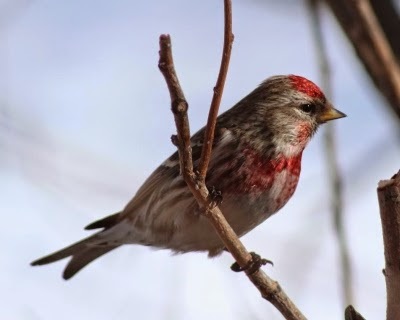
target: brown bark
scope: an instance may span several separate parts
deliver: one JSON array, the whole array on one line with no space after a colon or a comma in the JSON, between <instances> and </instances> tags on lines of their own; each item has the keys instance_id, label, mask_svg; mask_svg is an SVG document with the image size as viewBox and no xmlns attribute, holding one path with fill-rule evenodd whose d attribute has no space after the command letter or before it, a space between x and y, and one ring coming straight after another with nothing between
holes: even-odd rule
<instances>
[{"instance_id":1,"label":"brown bark","mask_svg":"<svg viewBox=\"0 0 400 320\"><path fill-rule=\"evenodd\" d=\"M234 36L232 32L232 10L231 5L224 5L224 20L225 24L224 33L224 42L222 55L219 74L217 80L214 90L205 131L204 140L198 171L198 176L201 181L205 181L207 171L211 154L215 128L219 108L225 83L230 60L231 53Z\"/></svg>"},{"instance_id":2,"label":"brown bark","mask_svg":"<svg viewBox=\"0 0 400 320\"><path fill-rule=\"evenodd\" d=\"M383 270L386 282L387 300L387 320L396 320L400 319L400 170L392 179L380 181L377 189L383 233L385 261L385 269Z\"/></svg>"}]
</instances>

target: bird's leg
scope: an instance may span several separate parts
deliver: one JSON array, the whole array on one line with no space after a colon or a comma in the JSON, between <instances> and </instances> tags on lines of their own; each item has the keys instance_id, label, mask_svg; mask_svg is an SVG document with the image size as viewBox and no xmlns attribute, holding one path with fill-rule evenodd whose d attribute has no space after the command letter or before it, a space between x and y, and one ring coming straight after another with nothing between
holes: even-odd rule
<instances>
[{"instance_id":1,"label":"bird's leg","mask_svg":"<svg viewBox=\"0 0 400 320\"><path fill-rule=\"evenodd\" d=\"M235 272L240 272L245 270L246 274L250 275L259 270L261 266L268 264L271 264L273 267L273 262L269 260L262 258L261 257L261 256L254 252L250 252L250 255L253 257L245 267L241 268L237 262L236 262L231 266L231 270Z\"/></svg>"},{"instance_id":2,"label":"bird's leg","mask_svg":"<svg viewBox=\"0 0 400 320\"><path fill-rule=\"evenodd\" d=\"M209 189L209 195L211 209L221 204L223 200L222 192L221 191L216 189L215 186L213 186L207 189Z\"/></svg>"}]
</instances>

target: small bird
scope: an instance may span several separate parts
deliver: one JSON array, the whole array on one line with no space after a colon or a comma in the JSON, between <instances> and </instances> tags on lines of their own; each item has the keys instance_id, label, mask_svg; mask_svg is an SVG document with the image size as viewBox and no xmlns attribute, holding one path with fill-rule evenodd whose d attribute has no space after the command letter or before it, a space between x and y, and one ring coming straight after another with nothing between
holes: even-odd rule
<instances>
[{"instance_id":1,"label":"small bird","mask_svg":"<svg viewBox=\"0 0 400 320\"><path fill-rule=\"evenodd\" d=\"M335 109L318 86L306 78L295 75L280 75L268 78L253 91L230 109L218 117L206 184L222 193L223 200L220 204L221 211L238 236L242 236L257 226L283 207L292 196L296 188L300 176L302 152L320 125L328 121L344 117L345 114ZM93 260L124 244L137 244L159 248L170 249L176 253L207 251L210 258L219 255L224 249L224 245L208 220L203 216L197 203L180 174L179 156L177 151L153 172L122 211L89 224L85 230L102 229L96 233L76 243L33 262L33 266L48 264L71 256L63 274L63 279L69 279ZM193 161L195 166L199 163L204 134L204 127L191 137Z\"/></svg>"}]
</instances>

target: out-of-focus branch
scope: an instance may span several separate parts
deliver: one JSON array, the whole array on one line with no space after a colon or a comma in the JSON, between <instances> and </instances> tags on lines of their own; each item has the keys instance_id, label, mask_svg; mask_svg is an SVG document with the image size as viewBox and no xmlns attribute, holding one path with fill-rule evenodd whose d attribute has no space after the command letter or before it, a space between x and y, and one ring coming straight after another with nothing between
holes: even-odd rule
<instances>
[{"instance_id":1,"label":"out-of-focus branch","mask_svg":"<svg viewBox=\"0 0 400 320\"><path fill-rule=\"evenodd\" d=\"M384 273L386 282L387 302L387 309L386 320L393 320L400 319L400 305L399 301L400 293L400 171L389 180L384 180L379 182L377 191L378 196L383 233L385 260L385 266Z\"/></svg>"},{"instance_id":2,"label":"out-of-focus branch","mask_svg":"<svg viewBox=\"0 0 400 320\"><path fill-rule=\"evenodd\" d=\"M400 17L394 3L395 0L370 0L371 5L373 9L385 35L391 47L396 58L398 63L400 62L400 39L399 35L400 25Z\"/></svg>"},{"instance_id":3,"label":"out-of-focus branch","mask_svg":"<svg viewBox=\"0 0 400 320\"><path fill-rule=\"evenodd\" d=\"M335 144L335 138L334 123L328 123L325 129L324 142L327 170L329 174L329 178L331 193L331 207L335 233L337 239L339 250L341 273L342 298L345 307L353 302L353 296L350 258L343 218L343 199L342 180L337 160L337 152ZM324 92L330 97L332 97L331 75L329 61L325 46L322 32L322 28L320 16L320 2L317 0L308 0L313 33L316 50L317 59L319 63L319 68L321 75L321 81Z\"/></svg>"},{"instance_id":4,"label":"out-of-focus branch","mask_svg":"<svg viewBox=\"0 0 400 320\"><path fill-rule=\"evenodd\" d=\"M379 24L368 0L326 0L352 44L355 50L368 72L377 87L386 98L391 108L400 120L400 67L386 38Z\"/></svg>"},{"instance_id":5,"label":"out-of-focus branch","mask_svg":"<svg viewBox=\"0 0 400 320\"><path fill-rule=\"evenodd\" d=\"M169 35L160 35L160 52L159 67L167 83L171 98L171 103L178 135L176 140L179 152L182 176L190 189L203 212L212 224L226 247L238 263L240 267L244 268L252 262L252 257L238 238L234 231L228 223L220 210L213 202L210 196L204 179L193 171L193 162L191 154L189 121L187 112L188 106L178 80L175 70L172 57L171 42ZM269 278L263 271L259 269L253 273L246 273L250 280L259 290L263 298L271 302L282 314L286 319L301 320L306 319L280 287L278 283ZM233 42L232 32L231 17L226 17L231 15L231 0L225 0L225 42L223 56L221 64L221 72L226 72L228 64L231 44L227 45L227 41ZM220 74L214 93L213 102L211 107L210 116L207 126L215 126L219 104L222 97L215 97L215 94L222 95L223 88L226 76ZM205 169L206 173L211 152L205 151L204 157ZM213 141L213 133L212 133L204 143L208 143L211 149ZM207 128L206 131L213 132L214 128Z\"/></svg>"}]
</instances>

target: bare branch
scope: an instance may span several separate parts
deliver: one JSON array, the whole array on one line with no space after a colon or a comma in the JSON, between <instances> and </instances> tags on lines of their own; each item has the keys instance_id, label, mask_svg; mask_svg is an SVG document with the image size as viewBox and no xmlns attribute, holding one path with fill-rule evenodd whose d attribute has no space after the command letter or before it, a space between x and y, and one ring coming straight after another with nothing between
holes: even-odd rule
<instances>
[{"instance_id":1,"label":"bare branch","mask_svg":"<svg viewBox=\"0 0 400 320\"><path fill-rule=\"evenodd\" d=\"M192 154L190 142L190 128L187 114L188 104L186 100L175 71L171 47L170 35L160 35L160 49L159 53L160 57L158 66L164 77L168 86L171 100L171 110L172 110L177 128L181 128L178 132L177 139L181 172L185 179L186 180L189 175L193 178L193 171Z\"/></svg>"},{"instance_id":2,"label":"bare branch","mask_svg":"<svg viewBox=\"0 0 400 320\"><path fill-rule=\"evenodd\" d=\"M377 20L368 0L326 0L339 21L342 27L349 38L352 44L375 84L388 101L392 109L400 120L400 69L392 50Z\"/></svg>"},{"instance_id":3,"label":"bare branch","mask_svg":"<svg viewBox=\"0 0 400 320\"><path fill-rule=\"evenodd\" d=\"M214 136L216 121L225 83L229 65L234 36L232 32L232 9L230 0L224 0L224 19L225 23L224 30L224 44L219 73L213 95L209 112L207 124L204 136L204 141L201 155L201 159L198 168L198 177L201 181L205 181L207 171L211 155L212 147L212 143L214 139Z\"/></svg>"},{"instance_id":4,"label":"bare branch","mask_svg":"<svg viewBox=\"0 0 400 320\"><path fill-rule=\"evenodd\" d=\"M204 211L205 215L210 221L226 247L240 266L244 268L251 262L252 257L241 242L231 227L226 220L219 208L212 203L204 178L207 170L213 139L213 129L207 128L211 126L215 127L218 110L226 75L229 60L230 48L233 41L229 39L231 32L231 18L230 1L225 0L225 18L229 21L225 23L225 44L228 49L224 51L222 62L225 66L221 66L220 70L225 70L220 72L210 112L209 119L206 131L210 132L206 137L209 150L204 151L204 163L202 167L204 171L204 175L200 178L193 172L193 161L191 157L190 138L190 130L187 112L188 106L178 80L173 63L170 37L167 35L160 35L160 54L159 67L167 83L171 98L171 102L178 134L176 139L172 139L177 143L179 152L182 175L184 179L199 205ZM262 270L258 270L250 275L246 273L249 278L258 289L263 297L274 305L282 314L286 319L295 320L305 320L305 318L281 288L278 283L269 278Z\"/></svg>"},{"instance_id":5,"label":"bare branch","mask_svg":"<svg viewBox=\"0 0 400 320\"><path fill-rule=\"evenodd\" d=\"M387 300L387 320L391 320L400 319L400 305L399 301L400 293L400 171L391 178L393 179L380 181L377 189L383 233L385 260L385 266L384 273L386 282Z\"/></svg>"},{"instance_id":6,"label":"bare branch","mask_svg":"<svg viewBox=\"0 0 400 320\"><path fill-rule=\"evenodd\" d=\"M331 190L331 207L334 224L334 229L338 244L340 261L341 273L342 298L344 306L348 305L353 302L352 281L349 250L343 220L343 199L342 180L337 159L337 152L335 144L335 138L334 123L328 123L325 128L324 143L327 167L329 175L329 179ZM332 97L331 73L330 66L322 31L321 18L319 10L320 1L316 0L308 0L312 25L312 28L321 77L322 88L328 97Z\"/></svg>"},{"instance_id":7,"label":"bare branch","mask_svg":"<svg viewBox=\"0 0 400 320\"><path fill-rule=\"evenodd\" d=\"M395 0L370 0L371 5L373 9L385 35L396 57L398 62L400 61L400 39L399 35L400 25L400 16L395 4Z\"/></svg>"},{"instance_id":8,"label":"bare branch","mask_svg":"<svg viewBox=\"0 0 400 320\"><path fill-rule=\"evenodd\" d=\"M190 146L190 131L188 121L187 109L188 105L179 84L173 63L170 37L167 35L160 35L160 54L159 67L165 78L170 92L172 107L178 134L178 149L180 157L181 169L184 180L200 205L205 211L206 216L209 217L217 231L223 237L224 243L229 251L241 267L245 267L250 262L252 258L240 241L236 242L237 236L224 217L218 207L213 206L209 198L209 193L204 181L200 181L194 173L191 155ZM176 100L183 106L178 111Z\"/></svg>"}]
</instances>

